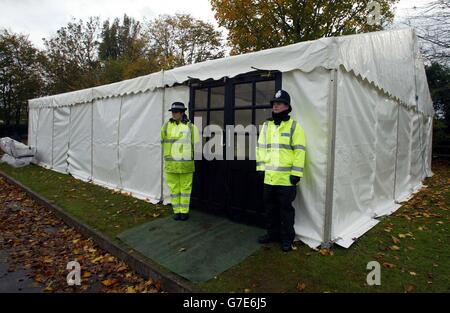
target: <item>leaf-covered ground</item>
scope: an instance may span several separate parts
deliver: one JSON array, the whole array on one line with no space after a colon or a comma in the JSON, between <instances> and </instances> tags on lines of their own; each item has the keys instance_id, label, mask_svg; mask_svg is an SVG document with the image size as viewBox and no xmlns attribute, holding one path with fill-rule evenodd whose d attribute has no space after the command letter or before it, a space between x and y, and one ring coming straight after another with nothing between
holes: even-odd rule
<instances>
[{"instance_id":1,"label":"leaf-covered ground","mask_svg":"<svg viewBox=\"0 0 450 313\"><path fill-rule=\"evenodd\" d=\"M131 197L128 193L121 193L104 188L100 186L78 180L69 175L62 174L34 165L16 169L4 164L0 164L0 170L9 175L39 194L46 198L52 203L57 205L65 210L72 215L82 220L113 239L120 233L129 228L159 217L170 215L168 206L154 204Z\"/></svg>"},{"instance_id":2,"label":"leaf-covered ground","mask_svg":"<svg viewBox=\"0 0 450 313\"><path fill-rule=\"evenodd\" d=\"M84 237L78 232L65 224L48 209L38 204L20 189L8 183L0 177L0 250L8 251L8 272L14 272L18 268L24 268L37 285L45 292L161 292L158 282L144 279L130 270L126 264L101 249L90 239ZM66 268L69 261L76 261L80 263L81 269L81 286L68 286L66 278L69 272Z\"/></svg>"}]
</instances>

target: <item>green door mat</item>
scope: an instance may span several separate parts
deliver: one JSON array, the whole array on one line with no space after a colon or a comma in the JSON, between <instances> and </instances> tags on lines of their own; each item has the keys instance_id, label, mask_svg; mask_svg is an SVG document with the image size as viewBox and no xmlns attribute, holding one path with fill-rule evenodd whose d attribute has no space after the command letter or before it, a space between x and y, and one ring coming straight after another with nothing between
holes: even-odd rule
<instances>
[{"instance_id":1,"label":"green door mat","mask_svg":"<svg viewBox=\"0 0 450 313\"><path fill-rule=\"evenodd\" d=\"M207 281L240 262L257 250L260 246L257 242L257 237L265 232L263 229L236 223L224 218L195 211L191 211L189 221L175 221L170 217L158 219L144 224L119 234L118 238L137 251L175 273L195 283Z\"/></svg>"}]
</instances>

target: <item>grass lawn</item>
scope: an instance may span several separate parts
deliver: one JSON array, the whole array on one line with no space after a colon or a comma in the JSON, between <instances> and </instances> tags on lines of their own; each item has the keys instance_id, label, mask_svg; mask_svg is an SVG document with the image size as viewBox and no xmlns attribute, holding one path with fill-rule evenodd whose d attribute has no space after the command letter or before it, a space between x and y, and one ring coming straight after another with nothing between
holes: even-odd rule
<instances>
[{"instance_id":1,"label":"grass lawn","mask_svg":"<svg viewBox=\"0 0 450 313\"><path fill-rule=\"evenodd\" d=\"M419 193L392 215L382 219L380 223L363 236L348 249L336 247L329 251L316 252L301 243L290 253L282 253L277 245L267 245L241 263L208 282L197 285L200 290L208 292L401 292L450 292L450 232L449 228L450 208L450 161L434 161L433 166L434 176L425 181L426 188ZM52 201L59 206L112 238L124 230L147 221L170 214L168 206L154 205L90 184L75 180L70 176L43 169L34 165L19 169L14 169L4 164L0 164L0 170L11 176ZM378 261L381 265L381 286L367 286L365 277L369 272L366 267L369 261Z\"/></svg>"}]
</instances>

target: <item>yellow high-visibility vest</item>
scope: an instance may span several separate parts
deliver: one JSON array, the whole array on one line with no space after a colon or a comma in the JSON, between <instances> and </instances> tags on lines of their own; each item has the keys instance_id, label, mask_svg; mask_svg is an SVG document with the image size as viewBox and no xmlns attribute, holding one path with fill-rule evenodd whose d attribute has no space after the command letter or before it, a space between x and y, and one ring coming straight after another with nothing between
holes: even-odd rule
<instances>
[{"instance_id":1,"label":"yellow high-visibility vest","mask_svg":"<svg viewBox=\"0 0 450 313\"><path fill-rule=\"evenodd\" d=\"M264 183L269 185L292 186L290 179L290 175L303 177L306 149L306 143L303 129L299 123L290 118L288 121L283 121L278 126L271 120L264 122L258 141L256 151L257 171L265 171Z\"/></svg>"},{"instance_id":2,"label":"yellow high-visibility vest","mask_svg":"<svg viewBox=\"0 0 450 313\"><path fill-rule=\"evenodd\" d=\"M189 173L195 171L194 158L194 144L199 142L199 132L196 126L190 122L177 122L171 119L162 126L161 131L161 142L163 151L164 163L164 171L171 173Z\"/></svg>"}]
</instances>

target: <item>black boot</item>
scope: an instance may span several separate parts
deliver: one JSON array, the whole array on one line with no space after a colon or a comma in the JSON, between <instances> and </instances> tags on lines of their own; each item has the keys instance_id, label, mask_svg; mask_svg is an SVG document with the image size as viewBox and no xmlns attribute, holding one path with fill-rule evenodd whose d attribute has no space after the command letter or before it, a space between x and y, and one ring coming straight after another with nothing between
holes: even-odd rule
<instances>
[{"instance_id":1,"label":"black boot","mask_svg":"<svg viewBox=\"0 0 450 313\"><path fill-rule=\"evenodd\" d=\"M182 214L178 213L176 213L173 215L173 219L177 221L180 220L180 215Z\"/></svg>"},{"instance_id":2,"label":"black boot","mask_svg":"<svg viewBox=\"0 0 450 313\"><path fill-rule=\"evenodd\" d=\"M179 220L180 219L181 221L185 221L188 220L189 216L189 214L187 213L182 213L181 212Z\"/></svg>"},{"instance_id":3,"label":"black boot","mask_svg":"<svg viewBox=\"0 0 450 313\"><path fill-rule=\"evenodd\" d=\"M292 250L292 241L288 240L283 240L282 243L282 251L284 252L288 252Z\"/></svg>"}]
</instances>

